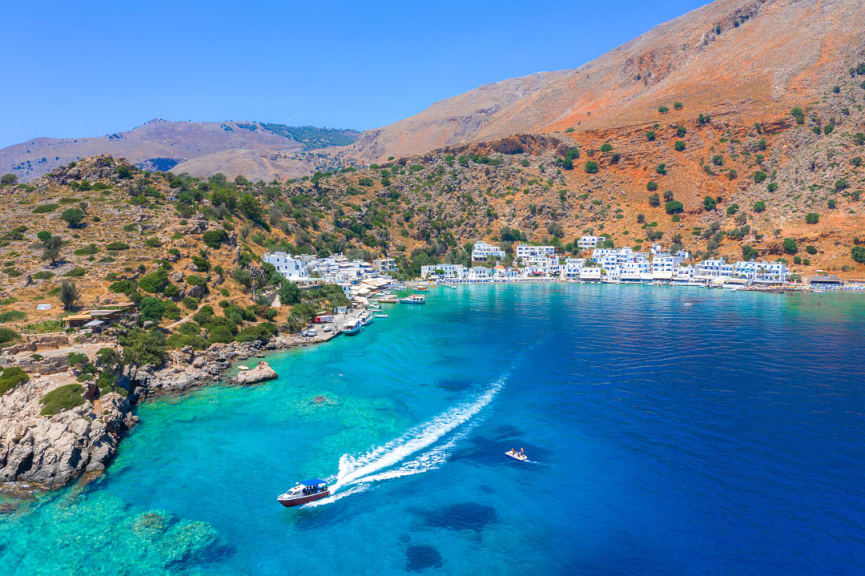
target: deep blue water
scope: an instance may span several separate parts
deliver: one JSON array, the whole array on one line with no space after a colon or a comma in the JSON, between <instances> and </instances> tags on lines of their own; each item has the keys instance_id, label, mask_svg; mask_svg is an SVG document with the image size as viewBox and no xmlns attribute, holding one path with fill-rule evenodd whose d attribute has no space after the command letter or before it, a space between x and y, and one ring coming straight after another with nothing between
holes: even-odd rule
<instances>
[{"instance_id":1,"label":"deep blue water","mask_svg":"<svg viewBox=\"0 0 865 576\"><path fill-rule=\"evenodd\" d=\"M865 355L865 298L840 295L778 295L659 287L544 285L464 287L431 291L426 307L393 306L356 338L342 337L316 348L279 354L269 359L281 378L256 388L211 387L185 398L150 402L138 409L142 422L122 444L117 460L99 483L43 498L0 520L0 573L5 574L622 574L858 574L865 563ZM275 502L276 495L308 476L328 477L340 484L334 500L313 508L286 510ZM524 447L533 463L516 463L503 455L511 447Z\"/></svg>"}]
</instances>

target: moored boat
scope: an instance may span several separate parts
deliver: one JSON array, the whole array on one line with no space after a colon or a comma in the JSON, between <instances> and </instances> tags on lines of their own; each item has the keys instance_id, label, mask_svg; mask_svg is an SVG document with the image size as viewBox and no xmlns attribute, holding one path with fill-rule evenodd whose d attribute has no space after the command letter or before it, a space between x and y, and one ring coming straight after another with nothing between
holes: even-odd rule
<instances>
[{"instance_id":1,"label":"moored boat","mask_svg":"<svg viewBox=\"0 0 865 576\"><path fill-rule=\"evenodd\" d=\"M361 313L359 319L364 326L371 324L373 320L373 318L369 311L365 311Z\"/></svg>"},{"instance_id":2,"label":"moored boat","mask_svg":"<svg viewBox=\"0 0 865 576\"><path fill-rule=\"evenodd\" d=\"M353 319L346 322L343 326L341 332L346 335L355 335L360 332L362 324L359 319Z\"/></svg>"},{"instance_id":3,"label":"moored boat","mask_svg":"<svg viewBox=\"0 0 865 576\"><path fill-rule=\"evenodd\" d=\"M384 313L376 313L372 315L376 318L388 318L388 315Z\"/></svg>"},{"instance_id":4,"label":"moored boat","mask_svg":"<svg viewBox=\"0 0 865 576\"><path fill-rule=\"evenodd\" d=\"M404 304L425 304L425 297L422 295L415 294L401 299L399 301Z\"/></svg>"},{"instance_id":5,"label":"moored boat","mask_svg":"<svg viewBox=\"0 0 865 576\"><path fill-rule=\"evenodd\" d=\"M293 488L279 496L278 500L283 506L290 507L298 506L330 496L329 489L325 481L318 479L311 479L296 484Z\"/></svg>"},{"instance_id":6,"label":"moored boat","mask_svg":"<svg viewBox=\"0 0 865 576\"><path fill-rule=\"evenodd\" d=\"M391 295L385 295L381 296L378 300L379 303L384 303L391 304L396 303L400 300L395 295L389 294Z\"/></svg>"}]
</instances>

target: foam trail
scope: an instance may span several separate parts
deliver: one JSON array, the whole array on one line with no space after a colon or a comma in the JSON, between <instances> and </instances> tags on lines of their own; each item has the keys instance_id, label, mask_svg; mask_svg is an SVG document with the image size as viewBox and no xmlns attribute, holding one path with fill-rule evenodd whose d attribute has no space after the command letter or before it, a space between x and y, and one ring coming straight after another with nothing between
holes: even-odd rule
<instances>
[{"instance_id":1,"label":"foam trail","mask_svg":"<svg viewBox=\"0 0 865 576\"><path fill-rule=\"evenodd\" d=\"M425 424L413 428L397 439L374 449L357 458L345 454L340 460L337 480L332 489L334 493L341 487L354 484L365 483L385 478L385 474L396 474L392 477L418 473L440 465L446 458L445 446L452 445L458 438L453 438L450 442L395 470L382 474L376 474L400 463L410 456L427 448L470 420L479 412L488 405L504 385L504 377L494 383L473 400L456 406L437 416Z\"/></svg>"}]
</instances>

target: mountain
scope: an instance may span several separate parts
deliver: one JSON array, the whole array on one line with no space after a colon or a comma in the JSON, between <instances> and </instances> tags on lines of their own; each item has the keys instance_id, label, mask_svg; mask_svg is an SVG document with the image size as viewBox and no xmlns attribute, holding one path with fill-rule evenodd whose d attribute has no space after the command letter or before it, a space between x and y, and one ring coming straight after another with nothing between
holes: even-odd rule
<instances>
[{"instance_id":1,"label":"mountain","mask_svg":"<svg viewBox=\"0 0 865 576\"><path fill-rule=\"evenodd\" d=\"M664 119L673 121L692 116L694 110L746 125L815 99L859 57L865 44L865 11L860 0L720 0L658 26L643 35L574 70L536 74L487 85L433 105L417 115L376 130L365 132L344 154L366 161L380 161L389 157L422 153L442 146L493 139L520 133L619 129L657 120L659 106L671 109ZM687 105L684 111L672 109L675 101Z\"/></svg>"},{"instance_id":2,"label":"mountain","mask_svg":"<svg viewBox=\"0 0 865 576\"><path fill-rule=\"evenodd\" d=\"M321 155L307 154L308 150L330 146L342 146L352 143L359 133L352 130L327 129L255 122L180 122L154 120L132 130L91 138L38 138L0 150L0 173L13 173L22 181L29 181L56 168L89 156L104 154L126 159L142 168L161 171L172 169L202 175L223 171L231 177L239 174L256 179L290 178L308 174L318 169L325 169L331 164Z\"/></svg>"}]
</instances>

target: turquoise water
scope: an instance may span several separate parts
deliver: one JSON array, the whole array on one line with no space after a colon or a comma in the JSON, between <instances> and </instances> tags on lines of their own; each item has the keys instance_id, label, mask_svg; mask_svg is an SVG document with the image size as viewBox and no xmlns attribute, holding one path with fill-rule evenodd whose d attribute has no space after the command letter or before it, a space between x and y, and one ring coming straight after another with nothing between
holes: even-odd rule
<instances>
[{"instance_id":1,"label":"turquoise water","mask_svg":"<svg viewBox=\"0 0 865 576\"><path fill-rule=\"evenodd\" d=\"M865 565L865 361L865 299L840 295L779 295L631 286L544 285L464 287L431 291L426 307L394 306L356 337L342 337L318 348L282 353L269 360L281 378L254 388L211 387L184 398L149 402L138 409L142 422L124 442L110 471L96 483L39 499L0 519L0 574L554 574L814 574L855 574ZM274 499L296 481L310 476L325 477L339 485L334 498L316 507L285 509ZM523 446L533 462L519 464L504 457L505 450Z\"/></svg>"}]
</instances>

